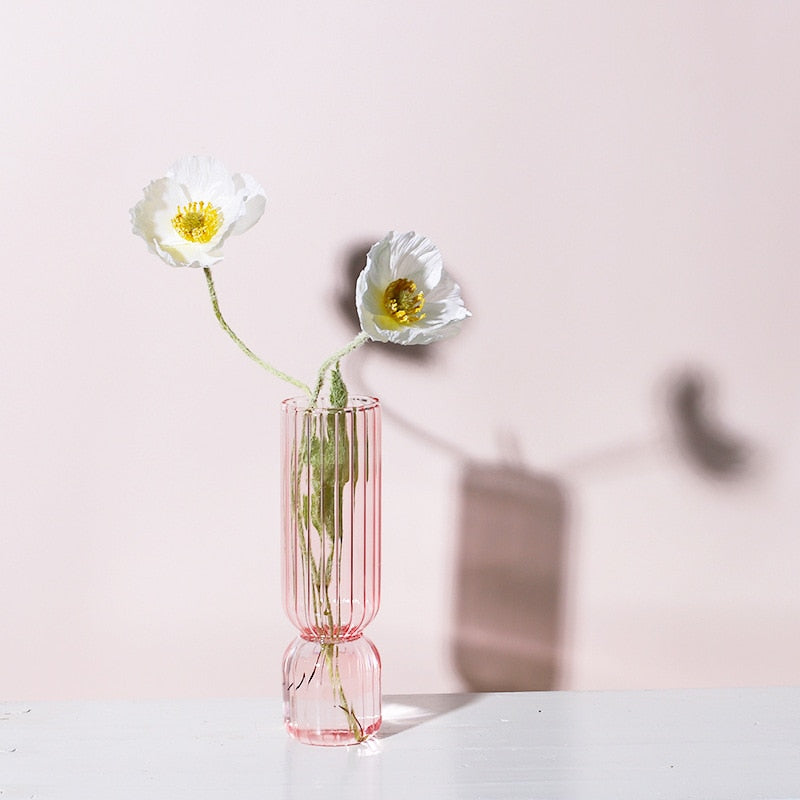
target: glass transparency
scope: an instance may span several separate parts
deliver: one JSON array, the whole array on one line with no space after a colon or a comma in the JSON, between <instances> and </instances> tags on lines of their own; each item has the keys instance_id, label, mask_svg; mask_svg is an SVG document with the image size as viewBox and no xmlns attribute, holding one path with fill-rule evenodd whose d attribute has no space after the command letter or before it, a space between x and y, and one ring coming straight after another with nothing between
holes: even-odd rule
<instances>
[{"instance_id":1,"label":"glass transparency","mask_svg":"<svg viewBox=\"0 0 800 800\"><path fill-rule=\"evenodd\" d=\"M285 612L303 636L331 640L353 638L373 619L379 608L380 594L380 413L378 401L373 398L353 397L344 409L317 408L309 410L304 400L290 399L282 404L282 444L283 592Z\"/></svg>"},{"instance_id":2,"label":"glass transparency","mask_svg":"<svg viewBox=\"0 0 800 800\"><path fill-rule=\"evenodd\" d=\"M282 406L282 573L284 610L301 635L286 650L283 665L283 689L285 720L288 731L297 739L308 744L338 745L362 742L381 725L381 670L378 652L362 632L378 611L380 599L381 447L379 402L374 398L352 397L345 408L309 407L304 399L285 400Z\"/></svg>"},{"instance_id":3,"label":"glass transparency","mask_svg":"<svg viewBox=\"0 0 800 800\"><path fill-rule=\"evenodd\" d=\"M362 635L350 640L324 642L297 637L285 652L283 663L283 691L285 722L290 733L303 743L321 745L341 745L361 742L377 731L381 723L381 667L378 651L367 637Z\"/></svg>"}]
</instances>

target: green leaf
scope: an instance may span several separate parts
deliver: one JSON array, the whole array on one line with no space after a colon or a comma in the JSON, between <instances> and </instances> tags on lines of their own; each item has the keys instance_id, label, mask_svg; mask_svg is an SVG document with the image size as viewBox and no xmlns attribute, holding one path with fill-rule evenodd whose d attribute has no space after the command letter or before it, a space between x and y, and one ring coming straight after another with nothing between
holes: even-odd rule
<instances>
[{"instance_id":1,"label":"green leaf","mask_svg":"<svg viewBox=\"0 0 800 800\"><path fill-rule=\"evenodd\" d=\"M330 403L333 408L343 408L347 405L348 399L348 391L340 372L339 362L337 362L331 373Z\"/></svg>"}]
</instances>

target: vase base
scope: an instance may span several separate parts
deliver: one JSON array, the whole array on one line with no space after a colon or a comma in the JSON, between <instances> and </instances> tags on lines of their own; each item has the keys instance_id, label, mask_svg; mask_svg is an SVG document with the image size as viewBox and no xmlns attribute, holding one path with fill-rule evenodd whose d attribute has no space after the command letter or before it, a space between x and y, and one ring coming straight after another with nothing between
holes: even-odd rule
<instances>
[{"instance_id":1,"label":"vase base","mask_svg":"<svg viewBox=\"0 0 800 800\"><path fill-rule=\"evenodd\" d=\"M332 642L320 642L297 637L287 648L283 662L283 683L284 721L289 734L303 743L330 746L358 744L378 730L381 722L381 666L378 651L366 635L354 639Z\"/></svg>"},{"instance_id":2,"label":"vase base","mask_svg":"<svg viewBox=\"0 0 800 800\"><path fill-rule=\"evenodd\" d=\"M344 746L361 744L369 739L379 730L382 720L379 718L363 730L362 738L356 738L352 731L339 729L321 730L316 729L310 730L287 724L286 729L293 738L304 744L319 746Z\"/></svg>"}]
</instances>

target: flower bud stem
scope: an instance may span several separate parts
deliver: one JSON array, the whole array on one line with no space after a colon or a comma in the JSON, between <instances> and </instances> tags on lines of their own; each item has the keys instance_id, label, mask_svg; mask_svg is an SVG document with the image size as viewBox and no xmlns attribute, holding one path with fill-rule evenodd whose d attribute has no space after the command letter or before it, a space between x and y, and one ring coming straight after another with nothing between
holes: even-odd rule
<instances>
[{"instance_id":1,"label":"flower bud stem","mask_svg":"<svg viewBox=\"0 0 800 800\"><path fill-rule=\"evenodd\" d=\"M244 342L238 337L225 320L221 313L210 268L204 266L204 271L215 315L220 325L241 350L250 358L271 374L301 389L311 398L311 390L305 383L279 370L263 360L250 350Z\"/></svg>"},{"instance_id":2,"label":"flower bud stem","mask_svg":"<svg viewBox=\"0 0 800 800\"><path fill-rule=\"evenodd\" d=\"M311 408L315 407L317 401L325 380L328 371L345 356L364 344L369 340L369 335L362 331L349 343L331 356L322 364L319 371L313 394L311 394Z\"/></svg>"}]
</instances>

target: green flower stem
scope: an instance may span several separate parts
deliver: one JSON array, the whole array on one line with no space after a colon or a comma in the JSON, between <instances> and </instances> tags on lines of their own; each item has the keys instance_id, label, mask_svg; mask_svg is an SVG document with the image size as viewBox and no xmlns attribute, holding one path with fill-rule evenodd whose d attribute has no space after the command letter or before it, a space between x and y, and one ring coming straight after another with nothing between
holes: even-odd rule
<instances>
[{"instance_id":1,"label":"green flower stem","mask_svg":"<svg viewBox=\"0 0 800 800\"><path fill-rule=\"evenodd\" d=\"M330 679L340 702L339 707L347 716L349 728L357 743L363 742L366 738L361 724L346 697L339 668L338 653L338 645L334 643L325 643L321 645L325 650L326 661L328 665Z\"/></svg>"},{"instance_id":2,"label":"green flower stem","mask_svg":"<svg viewBox=\"0 0 800 800\"><path fill-rule=\"evenodd\" d=\"M369 340L369 335L362 331L349 343L331 356L322 364L319 371L313 394L311 394L311 407L314 408L322 388L328 371L345 356L364 344Z\"/></svg>"},{"instance_id":3,"label":"green flower stem","mask_svg":"<svg viewBox=\"0 0 800 800\"><path fill-rule=\"evenodd\" d=\"M210 268L204 266L204 271L215 315L220 325L241 350L250 358L271 374L303 390L311 398L311 390L305 383L279 370L263 360L250 350L244 342L238 337L225 320L221 313Z\"/></svg>"}]
</instances>

